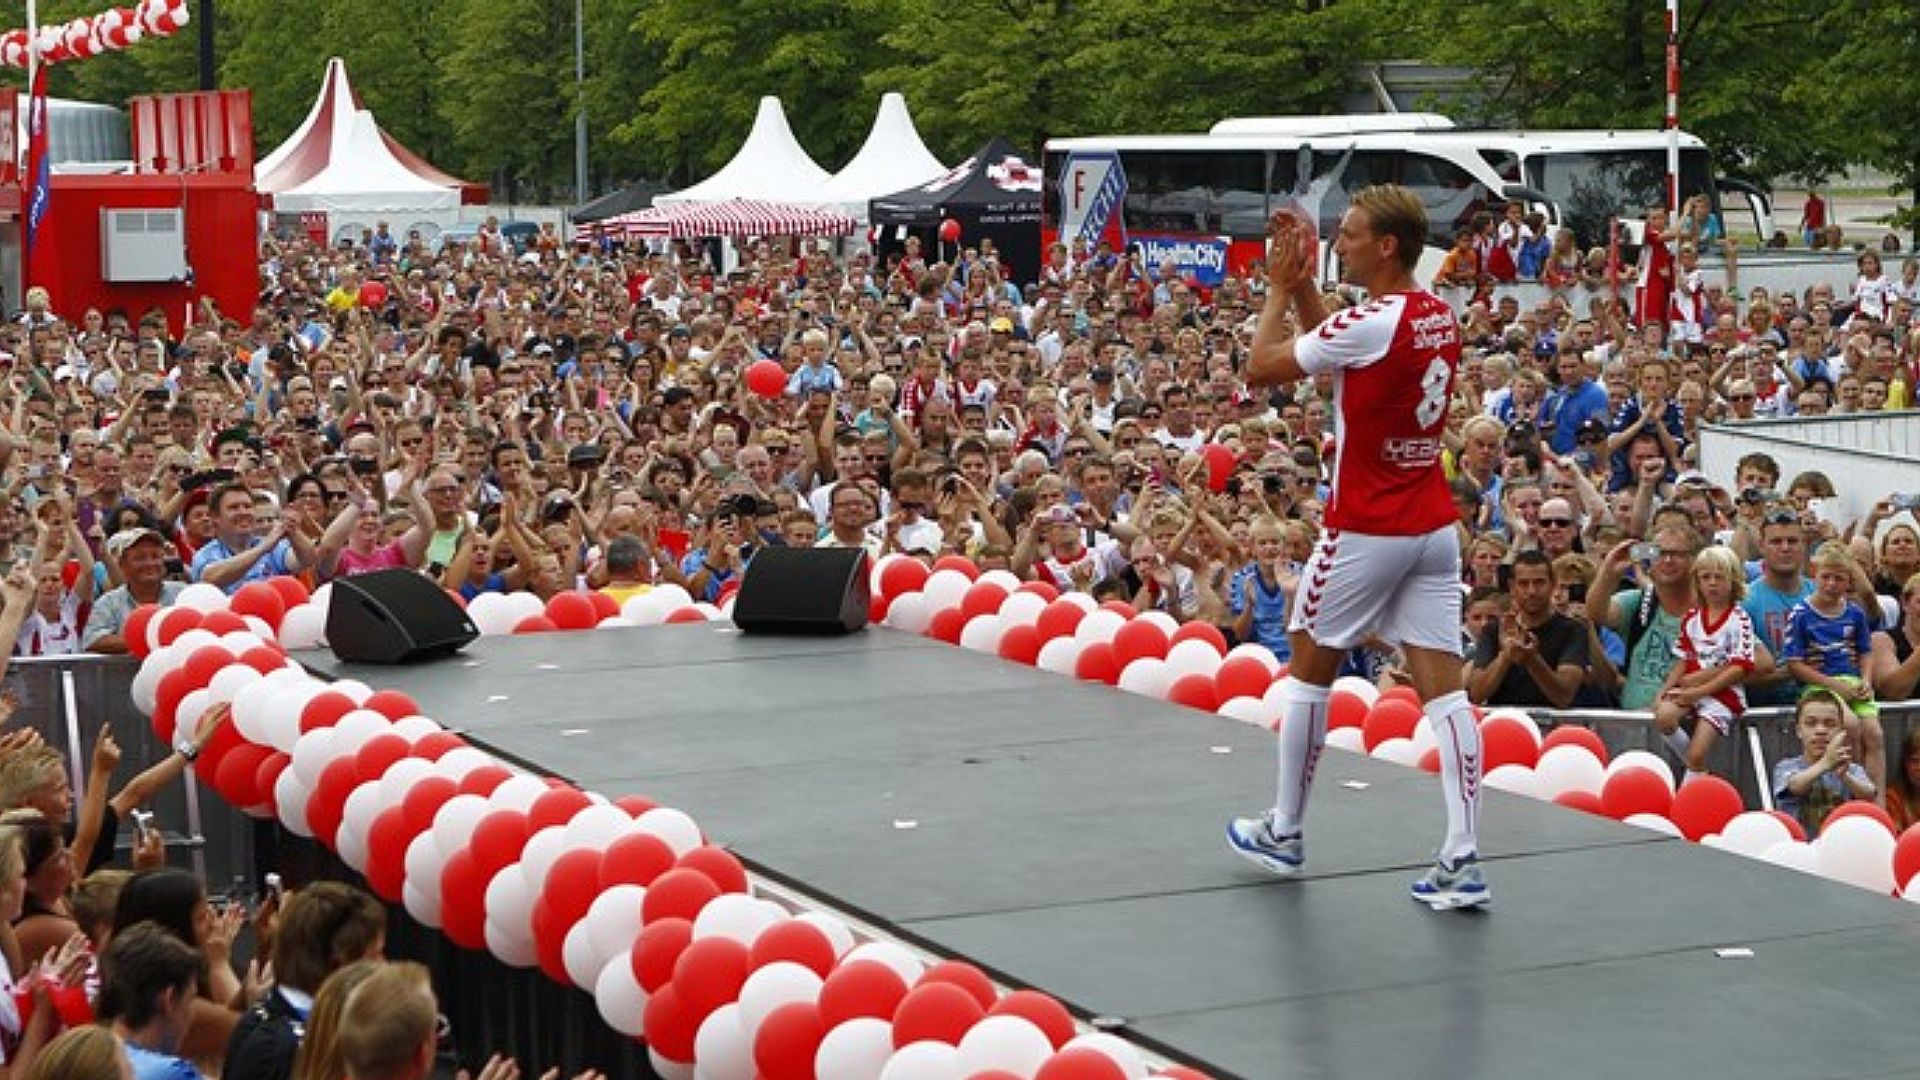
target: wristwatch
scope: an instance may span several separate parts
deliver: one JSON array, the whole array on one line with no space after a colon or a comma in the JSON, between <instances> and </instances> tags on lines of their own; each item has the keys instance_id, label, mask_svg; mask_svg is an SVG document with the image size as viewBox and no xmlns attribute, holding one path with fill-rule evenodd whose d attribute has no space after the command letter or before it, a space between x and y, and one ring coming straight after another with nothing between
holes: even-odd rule
<instances>
[{"instance_id":1,"label":"wristwatch","mask_svg":"<svg viewBox=\"0 0 1920 1080\"><path fill-rule=\"evenodd\" d=\"M201 751L200 747L190 739L182 738L175 743L173 749L189 764L195 762Z\"/></svg>"}]
</instances>

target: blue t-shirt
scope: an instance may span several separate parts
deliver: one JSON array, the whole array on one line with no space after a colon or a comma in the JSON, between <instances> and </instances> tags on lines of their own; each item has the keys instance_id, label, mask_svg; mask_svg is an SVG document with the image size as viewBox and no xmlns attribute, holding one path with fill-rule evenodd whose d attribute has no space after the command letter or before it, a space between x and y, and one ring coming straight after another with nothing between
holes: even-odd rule
<instances>
[{"instance_id":1,"label":"blue t-shirt","mask_svg":"<svg viewBox=\"0 0 1920 1080\"><path fill-rule=\"evenodd\" d=\"M1556 454L1565 455L1573 453L1577 446L1578 429L1585 420L1595 417L1607 419L1609 403L1605 387L1590 381L1583 381L1579 386L1571 389L1556 389L1548 395L1542 410L1543 424L1551 424L1548 440Z\"/></svg>"},{"instance_id":2,"label":"blue t-shirt","mask_svg":"<svg viewBox=\"0 0 1920 1080\"><path fill-rule=\"evenodd\" d=\"M131 1064L134 1080L205 1080L199 1070L191 1063L178 1057L143 1048L131 1042L125 1042L124 1045Z\"/></svg>"},{"instance_id":3,"label":"blue t-shirt","mask_svg":"<svg viewBox=\"0 0 1920 1080\"><path fill-rule=\"evenodd\" d=\"M1782 663L1795 660L1810 663L1826 676L1862 676L1860 656L1870 648L1871 629L1863 610L1849 599L1839 616L1828 617L1817 611L1806 601L1797 604L1789 614L1788 625L1780 658Z\"/></svg>"},{"instance_id":4,"label":"blue t-shirt","mask_svg":"<svg viewBox=\"0 0 1920 1080\"><path fill-rule=\"evenodd\" d=\"M254 562L241 577L224 586L223 590L231 596L248 583L296 573L297 559L289 540L282 539L266 554ZM250 550L253 545L239 550L232 549L216 538L200 548L196 553L191 566L192 581L199 582L210 565L232 558L243 550Z\"/></svg>"},{"instance_id":5,"label":"blue t-shirt","mask_svg":"<svg viewBox=\"0 0 1920 1080\"><path fill-rule=\"evenodd\" d=\"M1778 661L1783 652L1790 612L1814 592L1814 586L1808 579L1801 578L1798 589L1789 593L1773 588L1761 577L1752 581L1742 606L1769 649ZM1762 685L1748 685L1745 690L1749 704L1755 706L1792 704L1797 698L1801 685L1795 680L1787 678Z\"/></svg>"},{"instance_id":6,"label":"blue t-shirt","mask_svg":"<svg viewBox=\"0 0 1920 1080\"><path fill-rule=\"evenodd\" d=\"M1244 611L1245 582L1251 581L1253 617L1248 640L1265 646L1282 662L1290 660L1291 654L1287 630L1291 597L1277 584L1270 590L1259 574L1255 564L1248 564L1235 572L1230 583L1231 612L1237 619Z\"/></svg>"},{"instance_id":7,"label":"blue t-shirt","mask_svg":"<svg viewBox=\"0 0 1920 1080\"><path fill-rule=\"evenodd\" d=\"M1788 782L1794 775L1807 769L1810 764L1804 755L1783 759L1773 767L1772 782L1777 810L1797 818L1810 838L1816 836L1832 811L1851 799L1850 791L1840 775L1830 771L1819 776L1804 795L1796 796L1788 790ZM1871 781L1860 763L1850 763L1845 773L1857 783L1864 784Z\"/></svg>"}]
</instances>

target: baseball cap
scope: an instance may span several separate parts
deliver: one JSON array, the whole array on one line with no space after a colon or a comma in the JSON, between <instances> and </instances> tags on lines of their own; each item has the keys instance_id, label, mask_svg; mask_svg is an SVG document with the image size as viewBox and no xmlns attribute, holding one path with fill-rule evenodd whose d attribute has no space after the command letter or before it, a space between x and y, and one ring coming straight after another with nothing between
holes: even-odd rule
<instances>
[{"instance_id":1,"label":"baseball cap","mask_svg":"<svg viewBox=\"0 0 1920 1080\"><path fill-rule=\"evenodd\" d=\"M545 355L550 357L554 352L554 347L550 344L543 341L534 345L531 350L531 354L537 356Z\"/></svg>"},{"instance_id":2,"label":"baseball cap","mask_svg":"<svg viewBox=\"0 0 1920 1080\"><path fill-rule=\"evenodd\" d=\"M906 335L901 338L900 342L901 348L911 348L916 349L922 347L924 343L923 339L916 335Z\"/></svg>"},{"instance_id":3,"label":"baseball cap","mask_svg":"<svg viewBox=\"0 0 1920 1080\"><path fill-rule=\"evenodd\" d=\"M1679 474L1675 480L1675 485L1683 487L1713 487L1712 481L1702 472L1698 470L1687 470Z\"/></svg>"},{"instance_id":4,"label":"baseball cap","mask_svg":"<svg viewBox=\"0 0 1920 1080\"><path fill-rule=\"evenodd\" d=\"M989 327L990 332L1005 333L1011 333L1014 328L1011 319L1005 316L999 316L991 320Z\"/></svg>"},{"instance_id":5,"label":"baseball cap","mask_svg":"<svg viewBox=\"0 0 1920 1080\"><path fill-rule=\"evenodd\" d=\"M144 540L151 539L164 545L166 540L159 532L147 527L138 526L116 532L106 541L106 549L109 555L117 560L136 544Z\"/></svg>"},{"instance_id":6,"label":"baseball cap","mask_svg":"<svg viewBox=\"0 0 1920 1080\"><path fill-rule=\"evenodd\" d=\"M1100 367L1090 370L1090 378L1095 382L1108 383L1114 381L1115 375L1111 368Z\"/></svg>"},{"instance_id":7,"label":"baseball cap","mask_svg":"<svg viewBox=\"0 0 1920 1080\"><path fill-rule=\"evenodd\" d=\"M1609 436L1609 428L1605 421L1597 417L1590 417L1580 424L1576 432L1576 442L1583 442L1599 440L1603 441Z\"/></svg>"}]
</instances>

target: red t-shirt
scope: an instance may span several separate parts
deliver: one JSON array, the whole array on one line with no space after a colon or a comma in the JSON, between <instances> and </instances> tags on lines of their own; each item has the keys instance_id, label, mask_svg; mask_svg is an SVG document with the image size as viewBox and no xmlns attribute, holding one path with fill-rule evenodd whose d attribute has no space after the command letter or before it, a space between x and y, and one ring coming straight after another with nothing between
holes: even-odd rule
<instances>
[{"instance_id":1,"label":"red t-shirt","mask_svg":"<svg viewBox=\"0 0 1920 1080\"><path fill-rule=\"evenodd\" d=\"M1461 351L1458 322L1449 305L1427 291L1386 294L1361 307L1342 310L1296 341L1296 356L1304 372L1333 374L1337 450L1325 520L1328 527L1372 535L1422 535L1457 520L1441 461L1442 437Z\"/></svg>"}]
</instances>

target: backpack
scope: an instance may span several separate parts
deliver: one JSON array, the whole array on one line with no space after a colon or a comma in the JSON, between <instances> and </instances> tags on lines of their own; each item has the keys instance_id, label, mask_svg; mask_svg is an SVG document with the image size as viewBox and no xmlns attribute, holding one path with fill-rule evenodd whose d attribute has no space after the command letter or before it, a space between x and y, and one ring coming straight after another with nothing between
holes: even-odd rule
<instances>
[{"instance_id":1,"label":"backpack","mask_svg":"<svg viewBox=\"0 0 1920 1080\"><path fill-rule=\"evenodd\" d=\"M1658 602L1653 589L1649 586L1642 586L1639 602L1633 616L1629 619L1624 635L1626 661L1630 666L1635 648L1650 628L1658 614Z\"/></svg>"}]
</instances>

